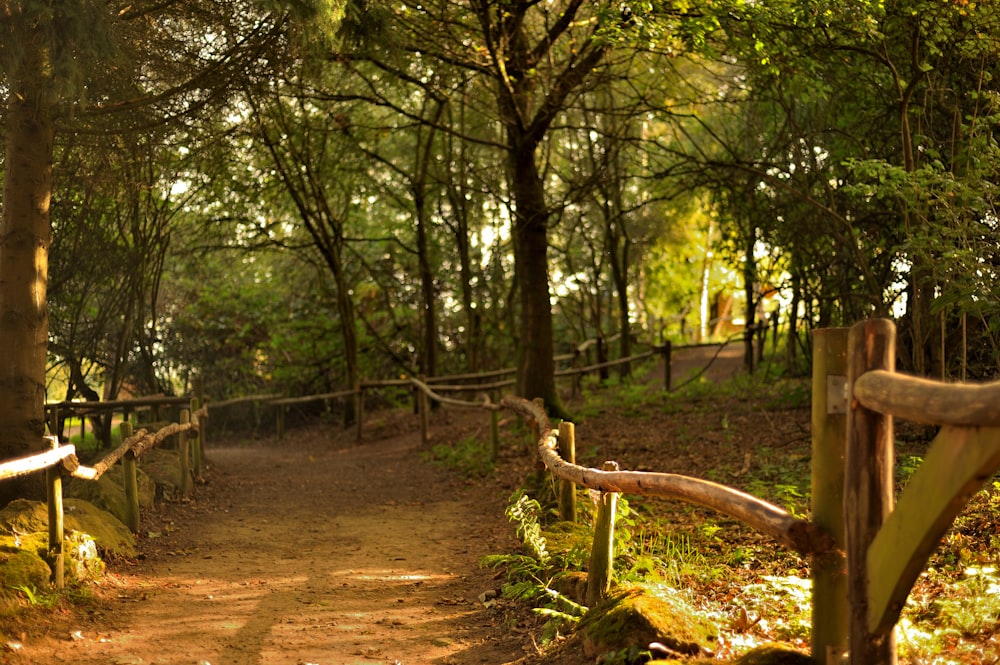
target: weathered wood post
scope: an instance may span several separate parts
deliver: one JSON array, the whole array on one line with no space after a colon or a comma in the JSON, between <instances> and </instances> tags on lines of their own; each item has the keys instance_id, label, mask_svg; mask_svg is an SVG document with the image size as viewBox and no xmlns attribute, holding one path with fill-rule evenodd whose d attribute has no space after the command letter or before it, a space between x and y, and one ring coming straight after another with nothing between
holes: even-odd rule
<instances>
[{"instance_id":1,"label":"weathered wood post","mask_svg":"<svg viewBox=\"0 0 1000 665\"><path fill-rule=\"evenodd\" d=\"M195 478L201 477L203 464L203 449L202 445L203 439L203 431L206 425L204 418L199 415L197 425L196 435L190 438L191 444L191 454L193 474ZM201 401L198 397L194 397L191 402L191 414L197 414L200 409Z\"/></svg>"},{"instance_id":2,"label":"weathered wood post","mask_svg":"<svg viewBox=\"0 0 1000 665\"><path fill-rule=\"evenodd\" d=\"M837 550L815 555L811 563L813 591L812 608L812 657L819 665L839 665L847 651L849 610L847 602L847 583L846 562L843 552L845 544L844 507L844 481L847 405L847 351L849 330L845 327L813 330L812 421L812 466L811 489L813 522L833 537L837 546Z\"/></svg>"},{"instance_id":3,"label":"weathered wood post","mask_svg":"<svg viewBox=\"0 0 1000 665\"><path fill-rule=\"evenodd\" d=\"M672 344L670 340L665 340L661 349L661 353L663 357L664 365L664 389L668 392L672 390Z\"/></svg>"},{"instance_id":4,"label":"weathered wood post","mask_svg":"<svg viewBox=\"0 0 1000 665\"><path fill-rule=\"evenodd\" d=\"M47 507L48 511L48 552L52 567L52 582L55 587L60 589L64 587L64 519L62 485L62 467L60 463L46 468ZM51 449L57 449L59 445L58 436L47 436Z\"/></svg>"},{"instance_id":5,"label":"weathered wood post","mask_svg":"<svg viewBox=\"0 0 1000 665\"><path fill-rule=\"evenodd\" d=\"M204 415L199 416L198 441L198 453L199 457L198 462L199 473L204 461L204 456L207 442L208 420L208 409L205 409ZM207 406L204 390L204 382L203 377L199 374L194 380L194 388L195 396L198 401L199 410L203 407Z\"/></svg>"},{"instance_id":6,"label":"weathered wood post","mask_svg":"<svg viewBox=\"0 0 1000 665\"><path fill-rule=\"evenodd\" d=\"M564 521L575 522L577 518L576 491L576 486L574 482L560 478L559 483L558 510L560 519ZM559 423L558 434L558 444L560 457L567 462L575 465L575 426L573 422L563 421Z\"/></svg>"},{"instance_id":7,"label":"weathered wood post","mask_svg":"<svg viewBox=\"0 0 1000 665\"><path fill-rule=\"evenodd\" d=\"M178 455L180 466L181 486L179 489L182 496L186 496L190 495L192 488L192 480L190 458L189 431L184 431L179 433L178 438ZM190 423L190 411L185 408L180 411L179 423L183 425Z\"/></svg>"},{"instance_id":8,"label":"weathered wood post","mask_svg":"<svg viewBox=\"0 0 1000 665\"><path fill-rule=\"evenodd\" d=\"M593 607L608 595L612 582L614 530L618 492L601 492L598 498L592 549L588 569L586 603L588 607ZM605 461L602 467L604 471L619 471L619 465L613 461Z\"/></svg>"},{"instance_id":9,"label":"weathered wood post","mask_svg":"<svg viewBox=\"0 0 1000 665\"><path fill-rule=\"evenodd\" d=\"M490 422L491 459L491 460L495 462L499 459L499 412L496 408L492 408L489 410Z\"/></svg>"},{"instance_id":10,"label":"weathered wood post","mask_svg":"<svg viewBox=\"0 0 1000 665\"><path fill-rule=\"evenodd\" d=\"M139 499L137 473L137 459L133 450L129 450L124 453L122 460L123 480L125 499L126 525L133 533L137 533L139 528ZM131 423L126 421L120 425L120 431L123 442L133 435Z\"/></svg>"},{"instance_id":11,"label":"weathered wood post","mask_svg":"<svg viewBox=\"0 0 1000 665\"><path fill-rule=\"evenodd\" d=\"M417 400L421 429L421 438L422 444L426 445L429 441L429 399L426 393L421 386L415 386L417 393ZM418 377L422 385L425 381L425 377L422 375Z\"/></svg>"},{"instance_id":12,"label":"weathered wood post","mask_svg":"<svg viewBox=\"0 0 1000 665\"><path fill-rule=\"evenodd\" d=\"M286 406L283 404L278 404L276 412L276 421L277 437L279 441L283 440L285 432L285 426Z\"/></svg>"},{"instance_id":13,"label":"weathered wood post","mask_svg":"<svg viewBox=\"0 0 1000 665\"><path fill-rule=\"evenodd\" d=\"M354 387L355 391L355 401L354 405L356 413L356 443L360 444L362 440L364 413L364 401L365 403L364 386L359 378L355 383Z\"/></svg>"},{"instance_id":14,"label":"weathered wood post","mask_svg":"<svg viewBox=\"0 0 1000 665\"><path fill-rule=\"evenodd\" d=\"M847 362L848 394L845 499L845 511L848 594L851 614L849 648L851 665L894 665L896 661L894 626L874 632L869 628L869 576L867 558L869 547L893 508L894 498L893 476L894 458L892 417L869 410L857 403L853 396L854 382L868 370L895 370L895 326L890 320L876 319L856 324L850 329Z\"/></svg>"},{"instance_id":15,"label":"weathered wood post","mask_svg":"<svg viewBox=\"0 0 1000 665\"><path fill-rule=\"evenodd\" d=\"M58 406L52 406L50 413L50 434L54 436L58 439L62 437L62 429L60 426L60 414Z\"/></svg>"}]
</instances>

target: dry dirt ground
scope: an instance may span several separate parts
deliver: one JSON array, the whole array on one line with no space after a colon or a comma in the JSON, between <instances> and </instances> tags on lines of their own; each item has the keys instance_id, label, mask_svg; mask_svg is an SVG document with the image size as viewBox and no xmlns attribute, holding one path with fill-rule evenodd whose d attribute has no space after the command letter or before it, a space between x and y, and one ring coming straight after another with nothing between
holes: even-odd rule
<instances>
[{"instance_id":1,"label":"dry dirt ground","mask_svg":"<svg viewBox=\"0 0 1000 665\"><path fill-rule=\"evenodd\" d=\"M530 661L535 653L530 622L503 602L490 602L502 580L479 564L483 555L512 551L517 545L503 513L506 498L517 485L519 475L533 466L528 443L517 452L505 451L506 471L473 483L423 460L416 418L404 413L402 419L366 433L364 444L354 444L352 434L335 427L297 431L283 440L209 442L207 476L189 501L168 503L145 516L139 539L140 559L112 563L94 602L85 608L32 612L29 619L0 621L8 649L0 657L0 663L107 665L225 665L498 664ZM483 412L445 410L434 417L432 443L454 441L473 433L484 436ZM712 367L713 376L727 376L739 366L739 353L729 350ZM675 363L675 380L712 355L705 350Z\"/></svg>"}]
</instances>

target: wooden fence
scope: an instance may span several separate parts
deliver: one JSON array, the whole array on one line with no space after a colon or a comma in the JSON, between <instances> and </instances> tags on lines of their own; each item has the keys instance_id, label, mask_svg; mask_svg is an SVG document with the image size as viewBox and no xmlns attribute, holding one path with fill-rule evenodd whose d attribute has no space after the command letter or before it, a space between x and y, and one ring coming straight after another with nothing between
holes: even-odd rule
<instances>
[{"instance_id":1,"label":"wooden fence","mask_svg":"<svg viewBox=\"0 0 1000 665\"><path fill-rule=\"evenodd\" d=\"M142 454L171 437L177 437L182 487L177 488L183 496L192 491L192 478L200 474L203 461L204 428L199 425L207 416L207 409L195 400L188 401L192 409L181 409L179 422L159 427L154 433L142 428L133 434L130 420L121 424L122 443L92 466L82 465L77 457L75 445L60 445L57 436L46 437L51 449L40 453L0 463L0 481L42 471L46 472L46 488L48 512L48 551L53 573L53 584L58 588L64 587L64 523L62 481L64 475L95 481L118 462L122 461L126 507L126 524L133 533L137 532L139 519L139 498L137 478L137 460ZM132 408L136 406L149 406L151 402L177 404L176 398L155 398L125 403L101 403L108 409Z\"/></svg>"},{"instance_id":2,"label":"wooden fence","mask_svg":"<svg viewBox=\"0 0 1000 665\"><path fill-rule=\"evenodd\" d=\"M576 485L601 492L588 585L587 599L592 603L607 593L611 580L614 496L623 492L672 498L707 507L740 520L810 559L813 578L813 658L830 665L848 659L852 665L895 664L894 628L911 587L947 529L967 501L1000 466L1000 382L981 385L946 384L894 373L895 327L889 320L871 320L846 328L814 331L812 519L807 521L752 495L713 482L675 474L621 470L610 460L599 470L574 464L574 425L564 422L553 430L541 405L516 397L474 402L449 398L435 392L431 383L412 379L390 384L413 386L420 398L424 435L430 400L490 411L491 419L503 408L524 416L535 427L539 455L560 483L560 514L574 520ZM91 468L79 465L73 446L58 446L37 455L0 464L0 480L46 469L48 481L50 543L57 585L62 584L62 474L94 480L121 458L129 479L128 463L168 436L179 433L183 443L207 415L207 408L194 403L192 416L151 434L141 430ZM920 466L896 501L894 484L893 417L942 426ZM200 450L190 455L200 465ZM182 460L190 456L182 442Z\"/></svg>"},{"instance_id":3,"label":"wooden fence","mask_svg":"<svg viewBox=\"0 0 1000 665\"><path fill-rule=\"evenodd\" d=\"M894 373L895 325L889 320L870 320L848 328L814 330L812 425L812 520L804 520L775 505L735 489L700 479L668 473L622 471L610 460L597 470L574 464L574 425L564 422L553 430L541 405L508 395L499 403L469 404L492 411L510 408L536 427L539 456L559 482L559 509L562 519L575 519L576 485L600 492L587 591L588 605L600 599L610 589L615 495L621 493L667 497L703 506L738 519L811 560L813 584L812 654L816 661L827 665L847 661L854 665L893 665L896 661L894 629L909 593L929 557L969 498L1000 468L1000 381L982 385L946 384ZM893 416L942 427L921 463L896 502L894 485ZM427 384L416 385L430 399L440 399Z\"/></svg>"}]
</instances>

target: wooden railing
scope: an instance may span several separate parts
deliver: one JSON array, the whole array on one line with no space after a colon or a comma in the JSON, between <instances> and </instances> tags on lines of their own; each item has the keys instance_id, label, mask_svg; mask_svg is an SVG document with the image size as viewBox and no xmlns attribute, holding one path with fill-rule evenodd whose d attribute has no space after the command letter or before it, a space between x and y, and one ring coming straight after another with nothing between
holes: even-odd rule
<instances>
[{"instance_id":1,"label":"wooden railing","mask_svg":"<svg viewBox=\"0 0 1000 665\"><path fill-rule=\"evenodd\" d=\"M46 489L48 512L48 545L54 585L58 588L64 587L64 526L62 478L68 476L93 481L98 479L118 462L122 461L126 510L125 523L133 533L138 532L139 512L139 501L136 460L144 453L170 437L177 437L182 486L178 488L182 495L190 494L193 480L201 471L204 429L199 425L207 416L207 408L199 407L194 399L191 410L182 409L179 423L171 423L153 432L142 429L132 434L130 421L121 424L122 443L92 466L80 464L74 445L61 445L55 436L46 437L51 449L0 464L0 481L44 471L46 475Z\"/></svg>"},{"instance_id":2,"label":"wooden railing","mask_svg":"<svg viewBox=\"0 0 1000 665\"><path fill-rule=\"evenodd\" d=\"M509 409L523 416L536 430L539 456L559 482L559 511L563 519L575 519L575 485L601 492L587 590L588 605L606 594L610 585L615 494L622 493L668 497L706 507L738 519L810 559L813 579L812 653L817 662L831 665L848 659L852 665L893 665L896 661L894 628L909 592L930 555L965 503L1000 467L1000 381L983 385L944 384L894 373L895 327L889 320L871 320L849 328L815 330L812 417L812 520L803 520L757 497L705 480L668 473L622 471L610 460L599 469L576 466L573 423L564 422L553 430L541 405L516 397L504 397L500 403L463 403L472 408ZM894 491L893 416L943 426L897 502ZM427 399L441 399L426 383L415 384Z\"/></svg>"}]
</instances>

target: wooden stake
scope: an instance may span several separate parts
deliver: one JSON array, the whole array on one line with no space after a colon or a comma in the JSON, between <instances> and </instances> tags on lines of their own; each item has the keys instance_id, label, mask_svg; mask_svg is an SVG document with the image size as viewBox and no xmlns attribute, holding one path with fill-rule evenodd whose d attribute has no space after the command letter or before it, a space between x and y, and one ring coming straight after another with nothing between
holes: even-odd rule
<instances>
[{"instance_id":1,"label":"wooden stake","mask_svg":"<svg viewBox=\"0 0 1000 665\"><path fill-rule=\"evenodd\" d=\"M190 460L190 455L189 436L187 431L178 434L178 456L180 464L181 486L179 489L182 496L186 496L190 495L192 488L192 480ZM181 425L190 423L190 411L187 409L181 409L179 421Z\"/></svg>"},{"instance_id":2,"label":"wooden stake","mask_svg":"<svg viewBox=\"0 0 1000 665\"><path fill-rule=\"evenodd\" d=\"M813 522L832 536L836 544L836 549L814 555L811 564L813 588L812 623L812 657L820 665L839 665L847 651L849 614L847 602L847 579L844 552L844 478L847 398L846 392L848 328L832 328L813 331L812 422L812 469L811 488Z\"/></svg>"},{"instance_id":3,"label":"wooden stake","mask_svg":"<svg viewBox=\"0 0 1000 665\"><path fill-rule=\"evenodd\" d=\"M491 458L495 463L499 457L499 412L496 410L490 410L490 429L491 451Z\"/></svg>"},{"instance_id":4,"label":"wooden stake","mask_svg":"<svg viewBox=\"0 0 1000 665\"><path fill-rule=\"evenodd\" d=\"M126 525L133 533L137 533L139 528L139 503L137 473L137 461L135 453L130 450L124 453L122 461L126 516ZM120 432L123 441L132 436L132 423L125 421L120 426Z\"/></svg>"},{"instance_id":5,"label":"wooden stake","mask_svg":"<svg viewBox=\"0 0 1000 665\"><path fill-rule=\"evenodd\" d=\"M559 488L558 507L560 519L564 521L575 522L577 518L576 491L576 484L569 480L559 479ZM560 457L565 461L575 465L575 425L571 422L563 421L559 424L558 439Z\"/></svg>"},{"instance_id":6,"label":"wooden stake","mask_svg":"<svg viewBox=\"0 0 1000 665\"><path fill-rule=\"evenodd\" d=\"M203 463L202 433L205 426L204 419L199 416L198 427L196 436L190 437L191 447L192 470L194 478L201 478ZM191 400L191 414L199 412L201 401L196 397Z\"/></svg>"},{"instance_id":7,"label":"wooden stake","mask_svg":"<svg viewBox=\"0 0 1000 665\"><path fill-rule=\"evenodd\" d=\"M593 607L608 595L612 584L614 529L618 492L601 492L598 499L593 542L588 571L586 601L587 607ZM619 471L617 462L606 461L603 466L604 471Z\"/></svg>"},{"instance_id":8,"label":"wooden stake","mask_svg":"<svg viewBox=\"0 0 1000 665\"><path fill-rule=\"evenodd\" d=\"M427 394L419 387L415 387L417 394L417 400L421 429L421 438L422 444L426 445L429 441L429 400ZM422 374L419 378L421 383L425 383L425 378Z\"/></svg>"},{"instance_id":9,"label":"wooden stake","mask_svg":"<svg viewBox=\"0 0 1000 665\"><path fill-rule=\"evenodd\" d=\"M285 432L285 424L286 408L283 404L277 407L276 415L277 433L278 441L283 440Z\"/></svg>"},{"instance_id":10,"label":"wooden stake","mask_svg":"<svg viewBox=\"0 0 1000 665\"><path fill-rule=\"evenodd\" d=\"M897 658L893 628L869 631L869 573L867 563L868 549L891 511L894 503L893 468L893 417L869 410L853 399L853 383L868 370L895 370L895 326L890 320L876 319L856 324L850 329L848 347L848 394L845 499L846 543L849 605L851 611L849 648L851 665L895 665Z\"/></svg>"},{"instance_id":11,"label":"wooden stake","mask_svg":"<svg viewBox=\"0 0 1000 665\"><path fill-rule=\"evenodd\" d=\"M664 374L664 389L668 392L672 390L672 344L670 340L666 340L663 345L662 352L665 367Z\"/></svg>"},{"instance_id":12,"label":"wooden stake","mask_svg":"<svg viewBox=\"0 0 1000 665\"><path fill-rule=\"evenodd\" d=\"M358 380L355 385L355 389L356 393L355 398L356 420L356 443L360 444L362 440L364 413L364 404L365 398L364 393L364 389L360 380Z\"/></svg>"},{"instance_id":13,"label":"wooden stake","mask_svg":"<svg viewBox=\"0 0 1000 665\"><path fill-rule=\"evenodd\" d=\"M48 548L52 566L52 584L59 589L63 588L65 583L64 572L64 519L61 468L59 464L46 468L48 519ZM51 448L56 450L59 446L57 437L49 437Z\"/></svg>"}]
</instances>

